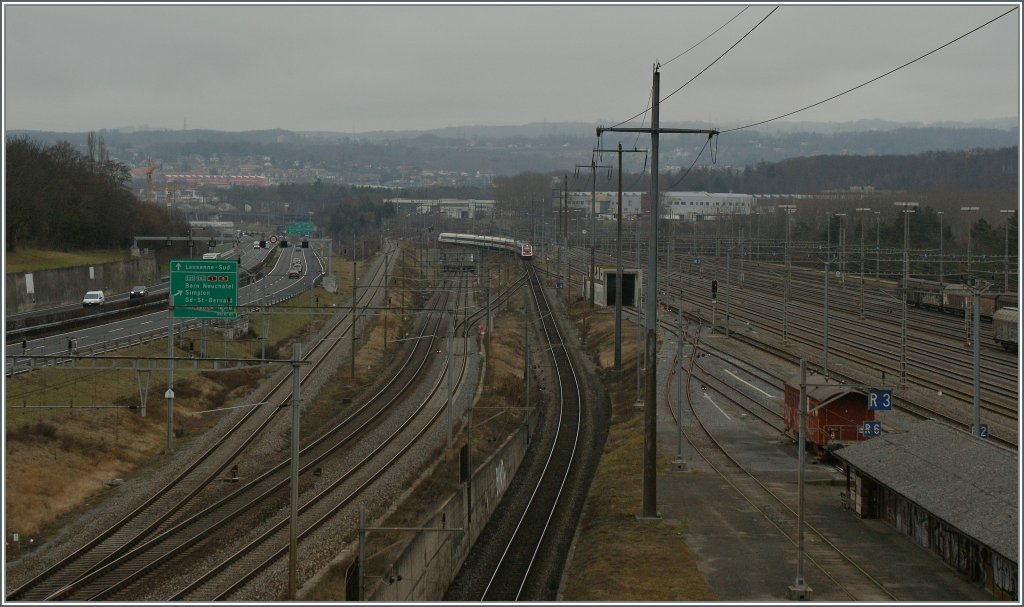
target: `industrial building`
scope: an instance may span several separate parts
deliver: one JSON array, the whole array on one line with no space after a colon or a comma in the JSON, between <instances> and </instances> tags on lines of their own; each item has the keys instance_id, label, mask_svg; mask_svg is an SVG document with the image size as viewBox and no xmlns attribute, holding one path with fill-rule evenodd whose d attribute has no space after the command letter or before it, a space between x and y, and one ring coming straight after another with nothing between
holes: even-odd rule
<instances>
[{"instance_id":1,"label":"industrial building","mask_svg":"<svg viewBox=\"0 0 1024 607\"><path fill-rule=\"evenodd\" d=\"M660 216L664 219L682 219L690 221L697 219L710 219L720 215L741 214L749 214L755 212L756 196L747 194L694 192L662 192L659 206ZM649 196L647 192L622 192L622 211L624 218L631 218L649 211ZM614 218L617 213L618 192L598 192L593 196L595 213L602 218ZM568 208L570 212L577 212L589 217L592 205L592 192L568 192ZM556 198L553 204L557 206L561 202Z\"/></svg>"},{"instance_id":2,"label":"industrial building","mask_svg":"<svg viewBox=\"0 0 1024 607\"><path fill-rule=\"evenodd\" d=\"M493 217L494 212L495 200L459 199L427 199L389 198L384 200L384 203L394 205L396 212L400 215L439 215L454 219L477 219Z\"/></svg>"}]
</instances>

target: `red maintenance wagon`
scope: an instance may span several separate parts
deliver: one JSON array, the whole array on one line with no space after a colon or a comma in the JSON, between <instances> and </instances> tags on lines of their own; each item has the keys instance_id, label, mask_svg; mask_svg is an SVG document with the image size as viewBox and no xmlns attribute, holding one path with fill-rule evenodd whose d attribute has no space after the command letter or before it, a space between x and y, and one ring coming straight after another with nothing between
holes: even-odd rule
<instances>
[{"instance_id":1,"label":"red maintenance wagon","mask_svg":"<svg viewBox=\"0 0 1024 607\"><path fill-rule=\"evenodd\" d=\"M818 453L869 438L863 434L864 422L875 421L875 412L868 409L868 396L866 391L858 387L847 386L818 375L807 375L807 386L808 409L806 442ZM784 420L786 433L795 440L799 431L799 410L798 406L800 378L798 374L786 382L784 390Z\"/></svg>"}]
</instances>

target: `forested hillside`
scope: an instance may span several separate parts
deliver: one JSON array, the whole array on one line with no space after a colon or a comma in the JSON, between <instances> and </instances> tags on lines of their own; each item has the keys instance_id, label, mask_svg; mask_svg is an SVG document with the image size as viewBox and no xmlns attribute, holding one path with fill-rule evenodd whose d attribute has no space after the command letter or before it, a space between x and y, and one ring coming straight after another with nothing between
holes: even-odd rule
<instances>
[{"instance_id":1,"label":"forested hillside","mask_svg":"<svg viewBox=\"0 0 1024 607\"><path fill-rule=\"evenodd\" d=\"M1018 181L1018 152L1016 147L993 150L927 152L906 156L891 155L876 156L831 155L793 158L774 163L761 163L741 169L718 169L714 165L695 168L676 189L716 192L739 192L755 194L811 194L831 190L847 190L853 187L869 187L879 190L902 190L948 188L963 190L984 190L1016 193Z\"/></svg>"},{"instance_id":2,"label":"forested hillside","mask_svg":"<svg viewBox=\"0 0 1024 607\"><path fill-rule=\"evenodd\" d=\"M125 165L107 160L96 160L75 151L68 143L60 143L46 148L26 138L15 138L6 142L6 223L5 246L9 253L22 246L59 250L126 248L131 245L133 236L147 234L179 234L186 230L184 218L163 208L139 201L134 194L123 187L130 179L129 169Z\"/></svg>"}]
</instances>

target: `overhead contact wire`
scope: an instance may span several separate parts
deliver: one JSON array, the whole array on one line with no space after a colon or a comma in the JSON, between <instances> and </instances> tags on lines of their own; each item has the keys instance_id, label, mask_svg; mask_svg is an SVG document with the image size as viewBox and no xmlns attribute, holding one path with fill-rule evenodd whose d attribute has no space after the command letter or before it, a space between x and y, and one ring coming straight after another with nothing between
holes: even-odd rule
<instances>
[{"instance_id":1,"label":"overhead contact wire","mask_svg":"<svg viewBox=\"0 0 1024 607\"><path fill-rule=\"evenodd\" d=\"M707 66L682 85L661 99L661 103L670 98L696 79L713 66L741 42L752 33L780 7L776 6L763 18L746 33L718 57Z\"/></svg>"},{"instance_id":2,"label":"overhead contact wire","mask_svg":"<svg viewBox=\"0 0 1024 607\"><path fill-rule=\"evenodd\" d=\"M672 184L666 188L666 192L670 190L680 183L689 175L696 163L702 155L704 151L708 147L709 143L712 139L712 136L709 136L705 141L703 147L693 161L690 166L682 176Z\"/></svg>"},{"instance_id":3,"label":"overhead contact wire","mask_svg":"<svg viewBox=\"0 0 1024 607\"><path fill-rule=\"evenodd\" d=\"M720 131L722 133L727 133L754 127L790 116L825 103L870 84L933 54L954 43L972 34L996 21L1017 10L1020 7L1014 7L1008 11L946 43L914 59L859 85L815 103L779 116L744 126Z\"/></svg>"},{"instance_id":4,"label":"overhead contact wire","mask_svg":"<svg viewBox=\"0 0 1024 607\"><path fill-rule=\"evenodd\" d=\"M751 7L749 5L745 7L738 13L718 28L709 34L704 38L676 56L662 64L662 67L666 66L695 48L711 37L741 15L741 14Z\"/></svg>"},{"instance_id":5,"label":"overhead contact wire","mask_svg":"<svg viewBox=\"0 0 1024 607\"><path fill-rule=\"evenodd\" d=\"M706 37L702 40L682 53L671 59L664 65L666 65L671 62L685 54L706 40L730 23L746 10L749 6L741 10L740 13L739 13L724 24ZM649 99L648 105L644 110L622 121L611 126L610 128L615 128L627 123L642 115L646 115L647 112L651 110L653 106L652 105ZM741 41L751 32L754 30L752 29L738 41L729 48L726 52L727 53ZM756 29L760 24L762 22L768 17L766 16L763 20L753 27ZM714 61L717 62L726 53L722 53L724 54L717 59ZM772 13L779 8L776 5L775 9L773 9ZM705 68L701 73L712 66L709 65L708 68ZM678 88L677 90L672 93L673 94L679 90ZM668 97L663 98L667 100ZM652 94L653 92L653 86L652 88ZM770 17L771 13L769 13ZM714 63L710 64L713 65ZM699 73L698 76L700 75ZM691 81L693 80L692 78ZM682 88L681 86L680 89Z\"/></svg>"}]
</instances>

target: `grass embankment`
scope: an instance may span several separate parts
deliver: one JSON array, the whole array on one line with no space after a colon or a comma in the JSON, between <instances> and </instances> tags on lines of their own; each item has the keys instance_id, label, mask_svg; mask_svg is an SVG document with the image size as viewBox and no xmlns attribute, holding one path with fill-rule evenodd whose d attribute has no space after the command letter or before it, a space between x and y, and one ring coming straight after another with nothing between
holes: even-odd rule
<instances>
[{"instance_id":1,"label":"grass embankment","mask_svg":"<svg viewBox=\"0 0 1024 607\"><path fill-rule=\"evenodd\" d=\"M106 250L66 252L25 248L19 248L14 251L5 253L5 273L32 271L95 264L99 264L130 259L130 253L126 250Z\"/></svg>"},{"instance_id":2,"label":"grass embankment","mask_svg":"<svg viewBox=\"0 0 1024 607\"><path fill-rule=\"evenodd\" d=\"M584 301L573 307L572 314L585 337L585 345L593 360L597 361L603 385L612 403L611 421L605 449L587 500L572 557L565 573L566 585L562 599L568 601L708 601L716 598L698 569L695 557L682 538L682 521L660 520L637 520L642 507L643 433L643 411L636 408L636 341L627 337L635 334L635 324L623 320L622 371L614 372L614 308L599 308L591 313ZM657 470L667 470L671 458L663 452L658 452Z\"/></svg>"},{"instance_id":3,"label":"grass embankment","mask_svg":"<svg viewBox=\"0 0 1024 607\"><path fill-rule=\"evenodd\" d=\"M166 460L166 370L140 375L144 381L148 379L147 416L141 417L137 408L140 402L139 375L132 369L111 369L108 361L101 361L93 368L53 367L5 379L6 453L6 530L38 542L56 530L66 516L72 515L108 490L104 483L112 479L137 476ZM249 316L249 332L236 340L226 340L216 330L209 330L207 352L209 357L258 358L265 344L267 358L290 359L292 343L318 330L351 293L351 273L338 271L339 292L333 295L319 288L299 296L277 308L282 312L268 315L266 341L260 341L261 316ZM174 428L176 448L219 420L219 413L203 413L219 408L248 393L259 378L278 369L274 367L241 370L195 371L180 365L174 375ZM117 355L142 358L167 356L167 341L161 341L118 351ZM186 357L200 354L201 343L198 329L173 344L175 357ZM361 350L357 358L363 366L374 356ZM320 311L314 308L318 297Z\"/></svg>"}]
</instances>

